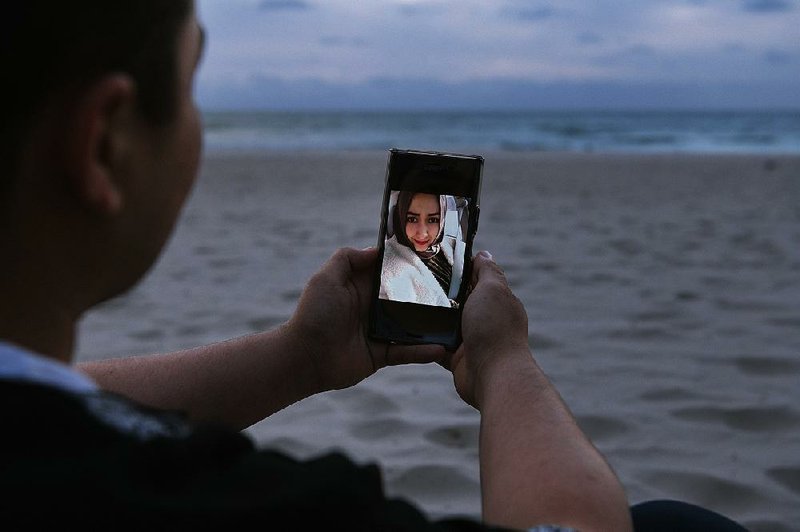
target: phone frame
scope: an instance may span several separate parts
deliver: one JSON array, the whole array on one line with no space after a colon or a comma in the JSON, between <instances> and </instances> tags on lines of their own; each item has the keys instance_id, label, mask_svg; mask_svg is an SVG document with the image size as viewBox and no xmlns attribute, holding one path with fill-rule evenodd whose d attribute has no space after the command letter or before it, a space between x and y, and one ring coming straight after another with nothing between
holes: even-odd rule
<instances>
[{"instance_id":1,"label":"phone frame","mask_svg":"<svg viewBox=\"0 0 800 532\"><path fill-rule=\"evenodd\" d=\"M461 316L467 295L472 263L472 246L477 231L480 212L480 198L484 160L482 156L449 152L414 150L391 148L388 154L378 242L379 255L373 279L368 325L368 337L374 340L395 344L439 344L452 351L461 344ZM400 190L466 197L468 201L468 213L467 230L463 237L464 246L463 269L458 294L455 299L460 304L456 308L389 300L379 298L384 258L391 192Z\"/></svg>"}]
</instances>

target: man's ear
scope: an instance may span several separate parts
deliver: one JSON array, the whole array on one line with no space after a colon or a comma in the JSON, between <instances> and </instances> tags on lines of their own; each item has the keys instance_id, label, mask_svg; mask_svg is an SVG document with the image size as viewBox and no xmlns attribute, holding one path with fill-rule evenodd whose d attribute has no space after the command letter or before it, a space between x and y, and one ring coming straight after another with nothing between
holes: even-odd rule
<instances>
[{"instance_id":1,"label":"man's ear","mask_svg":"<svg viewBox=\"0 0 800 532\"><path fill-rule=\"evenodd\" d=\"M124 167L135 122L136 89L133 79L126 74L111 74L103 77L92 83L75 104L73 119L70 124L72 131L65 134L67 163L70 173L71 185L78 198L86 207L103 215L114 215L122 209L124 196L121 180L121 171Z\"/></svg>"}]
</instances>

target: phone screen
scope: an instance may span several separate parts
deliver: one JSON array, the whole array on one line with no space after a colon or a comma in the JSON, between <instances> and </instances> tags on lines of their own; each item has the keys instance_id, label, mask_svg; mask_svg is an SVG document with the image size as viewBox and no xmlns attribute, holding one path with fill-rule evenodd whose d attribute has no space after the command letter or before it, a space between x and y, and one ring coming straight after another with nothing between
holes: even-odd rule
<instances>
[{"instance_id":1,"label":"phone screen","mask_svg":"<svg viewBox=\"0 0 800 532\"><path fill-rule=\"evenodd\" d=\"M482 156L392 149L389 153L378 246L380 253L373 286L373 297L370 318L370 337L379 340L405 344L436 343L454 349L460 342L460 323L461 311L466 298L471 266L472 244L477 228L479 213L479 199L483 162Z\"/></svg>"}]
</instances>

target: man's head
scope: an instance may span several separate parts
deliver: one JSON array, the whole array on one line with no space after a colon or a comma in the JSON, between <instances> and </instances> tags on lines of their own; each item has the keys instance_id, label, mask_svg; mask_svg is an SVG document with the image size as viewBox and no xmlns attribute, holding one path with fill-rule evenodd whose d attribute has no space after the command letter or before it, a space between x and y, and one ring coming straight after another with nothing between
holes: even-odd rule
<instances>
[{"instance_id":1,"label":"man's head","mask_svg":"<svg viewBox=\"0 0 800 532\"><path fill-rule=\"evenodd\" d=\"M56 101L76 97L88 84L111 72L126 72L137 82L138 102L142 115L156 124L162 124L174 117L176 101L168 96L174 94L177 77L175 58L179 28L187 19L193 7L193 0L137 0L133 2L119 2L111 0L80 0L74 3L55 0L28 0L11 3L2 9L0 39L0 63L5 81L0 87L0 99L6 106L0 126L0 153L3 164L15 165L19 147L37 114Z\"/></svg>"},{"instance_id":2,"label":"man's head","mask_svg":"<svg viewBox=\"0 0 800 532\"><path fill-rule=\"evenodd\" d=\"M0 16L0 65L7 81L0 86L0 95L8 107L0 124L0 255L4 257L2 289L35 316L46 305L61 305L60 314L77 316L91 306L128 288L152 265L166 241L197 172L201 145L200 117L193 98L193 81L203 44L203 34L195 16L193 0L138 0L124 3L110 0L27 0L2 9Z\"/></svg>"}]
</instances>

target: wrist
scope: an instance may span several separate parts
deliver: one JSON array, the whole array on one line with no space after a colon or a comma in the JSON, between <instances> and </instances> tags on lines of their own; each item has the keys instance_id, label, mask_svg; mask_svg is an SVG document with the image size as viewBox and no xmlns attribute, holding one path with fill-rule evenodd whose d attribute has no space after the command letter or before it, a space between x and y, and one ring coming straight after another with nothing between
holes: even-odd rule
<instances>
[{"instance_id":1,"label":"wrist","mask_svg":"<svg viewBox=\"0 0 800 532\"><path fill-rule=\"evenodd\" d=\"M318 362L318 348L310 339L310 335L304 333L292 319L282 325L274 331L280 344L283 348L283 353L287 363L291 364L291 377L286 377L301 386L303 398L328 390L324 384Z\"/></svg>"},{"instance_id":2,"label":"wrist","mask_svg":"<svg viewBox=\"0 0 800 532\"><path fill-rule=\"evenodd\" d=\"M529 348L525 346L514 349L501 355L497 354L488 357L477 373L477 378L475 382L475 398L481 410L491 398L499 394L514 393L514 389L520 384L527 386L540 382L544 377L535 361Z\"/></svg>"}]
</instances>

